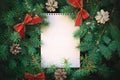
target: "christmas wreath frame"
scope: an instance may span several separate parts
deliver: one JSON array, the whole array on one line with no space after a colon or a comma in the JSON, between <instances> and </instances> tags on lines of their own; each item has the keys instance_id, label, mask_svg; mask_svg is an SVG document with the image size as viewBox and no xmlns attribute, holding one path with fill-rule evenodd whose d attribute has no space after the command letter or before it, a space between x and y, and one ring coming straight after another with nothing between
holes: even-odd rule
<instances>
[{"instance_id":1,"label":"christmas wreath frame","mask_svg":"<svg viewBox=\"0 0 120 80\"><path fill-rule=\"evenodd\" d=\"M76 20L74 20L78 23L75 25L79 26L79 30L78 30L74 33L74 37L81 40L81 42L78 46L81 52L81 67L78 69L71 69L67 63L66 61L65 72L61 68L61 70L56 70L56 69L58 69L54 66L51 66L51 68L43 69L39 66L41 66L40 56L39 52L40 52L41 41L39 41L39 37L41 32L39 30L40 28L45 26L48 25L45 14L42 14L47 11L43 9L45 8L44 7L42 3L44 2L43 0L39 1L38 0L39 4L35 4L37 3L30 1L32 0L24 0L25 1L21 2L18 0L16 0L15 7L7 11L5 11L5 14L1 16L3 17L1 26L2 24L1 30L5 26L4 30L0 32L0 38L1 40L0 45L1 43L0 50L0 64L2 64L1 68L3 73L1 74L3 77L7 76L5 79L9 76L11 80L16 79L20 79L22 78L24 73L28 76L33 78L37 78L37 76L40 76L41 78L45 78L45 77L44 73L39 75L37 73L41 72L45 72L48 77L45 79L49 79L54 80L53 75L55 71L56 71L55 75L56 75L60 72L63 72L64 76L65 79L67 74L67 80L73 80L86 79L86 77L84 76L90 77L90 75L96 73L104 75L102 76L107 76L101 73L107 72L106 73L106 74L110 73L112 74L110 67L108 65L107 61L110 61L115 56L111 56L115 53L120 56L120 41L119 43L120 37L116 34L120 33L119 28L115 25L114 20L114 16L113 18L115 12L118 13L115 10L115 3L110 3L114 5L110 9L106 7L108 6L103 5L101 5L102 1L99 1L95 0L94 5L92 0L86 0L86 2L84 2L85 6L84 5L85 11L83 8L83 3L82 6L80 6L71 2L78 1L83 1L81 0L68 0L68 5L64 5L63 7L60 7L60 13L70 13L75 15L70 15L71 18ZM110 15L110 20L104 24L101 24L101 20L99 23L100 23L99 25L95 19L97 12L101 9L105 7L105 9L109 11ZM23 23L16 26L20 26L19 25L25 26L25 33L24 32L23 27L22 30L23 32L19 33L19 29L17 29L17 32L13 30L15 29L12 27L21 22ZM24 22L23 20L28 12L31 19L31 20L27 22ZM34 16L37 15L42 19L42 23L39 24L40 20ZM15 47L19 52L13 51L14 46L16 46L17 43L17 47ZM82 24L81 18L86 19ZM23 34L26 34L25 38L22 36L22 39L20 35L24 35ZM58 1L61 5L64 3ZM25 73L25 71L27 71L31 74ZM18 54L21 49L22 53ZM119 56L115 61L117 62L116 60L119 60ZM73 6L69 5L70 2ZM89 11L89 19L88 17L88 13ZM77 20L76 17L76 15L78 15ZM30 25L24 25L27 24L30 23ZM11 47L12 43L14 43L13 46L12 45ZM12 71L14 74L11 74ZM15 76L15 74L18 74L18 75ZM101 69L105 69L105 71L103 70ZM30 75L32 74L36 74L34 75ZM80 21L81 23L78 22ZM11 52L12 54L9 53Z\"/></svg>"}]
</instances>

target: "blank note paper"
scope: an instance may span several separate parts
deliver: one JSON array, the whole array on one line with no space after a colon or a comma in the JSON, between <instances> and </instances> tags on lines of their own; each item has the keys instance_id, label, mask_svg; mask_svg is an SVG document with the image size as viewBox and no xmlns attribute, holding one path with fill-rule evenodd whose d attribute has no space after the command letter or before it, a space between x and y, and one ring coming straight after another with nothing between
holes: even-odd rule
<instances>
[{"instance_id":1,"label":"blank note paper","mask_svg":"<svg viewBox=\"0 0 120 80\"><path fill-rule=\"evenodd\" d=\"M70 67L80 67L80 52L76 47L79 43L80 41L75 39L73 36L73 34L77 27L74 26L75 22L68 17L69 16L63 15L48 15L48 19L50 24L49 23L49 27L46 27L48 28L42 30L41 39L43 44L41 48L41 56L42 62L41 62L43 67L50 67L52 65L56 65L54 66L60 67L62 68L64 64L63 65L65 58L70 63Z\"/></svg>"}]
</instances>

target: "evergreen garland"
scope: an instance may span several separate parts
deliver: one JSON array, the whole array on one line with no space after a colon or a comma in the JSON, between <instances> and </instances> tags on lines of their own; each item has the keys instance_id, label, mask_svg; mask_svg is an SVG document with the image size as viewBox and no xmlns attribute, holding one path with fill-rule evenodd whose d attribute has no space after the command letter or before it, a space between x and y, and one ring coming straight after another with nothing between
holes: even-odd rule
<instances>
[{"instance_id":1,"label":"evergreen garland","mask_svg":"<svg viewBox=\"0 0 120 80\"><path fill-rule=\"evenodd\" d=\"M54 75L54 73L57 68L58 67L52 66L47 69L43 69L41 68L40 57L40 48L41 44L40 37L40 32L41 34L40 28L45 26L48 25L47 21L45 20L46 16L45 16L44 12L47 12L44 5L47 0L13 0L15 1L9 0L2 0L0 3L0 13L2 14L0 17L0 70L0 78L3 80L19 80L23 79L24 72L27 71L33 74L35 74L44 71L46 74L46 80L55 80ZM120 34L119 36L120 30L119 26L120 22L119 20L120 14L120 1L118 0L84 0L84 8L89 12L90 16L87 20L84 21L77 31L75 31L74 36L76 39L80 39L81 41L79 45L77 47L80 49L81 53L80 59L81 67L78 69L72 69L69 67L69 63L65 63L65 70L67 73L67 79L65 80L119 80L120 78L119 74L120 72ZM13 30L13 26L20 22L22 22L24 18L27 13L29 13L34 16L34 15L38 15L43 19L42 23L34 25L29 26L26 25L25 39L21 39L18 33ZM75 8L69 4L68 4L66 0L58 0L59 6L59 7L56 11L56 12L67 13L71 13L70 18L75 20L76 17L79 10L79 9ZM96 20L95 19L97 12L101 10L102 8L110 13L110 20L104 24L98 24ZM9 51L10 47L13 43L20 44L20 46L22 51L18 54L16 55L12 55Z\"/></svg>"}]
</instances>

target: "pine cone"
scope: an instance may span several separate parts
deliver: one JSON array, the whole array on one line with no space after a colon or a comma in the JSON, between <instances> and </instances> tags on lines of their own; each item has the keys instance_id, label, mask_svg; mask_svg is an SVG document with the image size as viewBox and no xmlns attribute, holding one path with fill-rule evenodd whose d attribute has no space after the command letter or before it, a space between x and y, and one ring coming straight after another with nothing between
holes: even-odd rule
<instances>
[{"instance_id":1,"label":"pine cone","mask_svg":"<svg viewBox=\"0 0 120 80\"><path fill-rule=\"evenodd\" d=\"M18 55L16 54L20 53L21 47L19 47L19 44L15 44L13 43L11 47L10 45L10 52L15 55Z\"/></svg>"},{"instance_id":2,"label":"pine cone","mask_svg":"<svg viewBox=\"0 0 120 80\"><path fill-rule=\"evenodd\" d=\"M97 11L97 16L96 14L95 19L97 20L97 24L98 23L106 24L104 23L106 22L109 20L109 16L110 16L108 11L104 11L103 9L101 10L98 12Z\"/></svg>"},{"instance_id":3,"label":"pine cone","mask_svg":"<svg viewBox=\"0 0 120 80\"><path fill-rule=\"evenodd\" d=\"M55 80L64 80L68 77L65 75L67 74L64 69L57 69L54 74L55 78Z\"/></svg>"},{"instance_id":4,"label":"pine cone","mask_svg":"<svg viewBox=\"0 0 120 80\"><path fill-rule=\"evenodd\" d=\"M51 12L53 12L57 9L55 8L58 8L58 2L54 0L48 0L48 2L46 4L46 9Z\"/></svg>"}]
</instances>

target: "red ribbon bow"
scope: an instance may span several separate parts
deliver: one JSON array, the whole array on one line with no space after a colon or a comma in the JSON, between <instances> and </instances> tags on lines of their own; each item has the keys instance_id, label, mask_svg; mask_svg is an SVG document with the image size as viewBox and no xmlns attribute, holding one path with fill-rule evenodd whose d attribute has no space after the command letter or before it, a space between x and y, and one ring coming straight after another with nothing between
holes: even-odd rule
<instances>
[{"instance_id":1,"label":"red ribbon bow","mask_svg":"<svg viewBox=\"0 0 120 80\"><path fill-rule=\"evenodd\" d=\"M14 30L20 34L21 38L24 38L25 34L23 33L25 33L25 29L24 25L29 24L33 25L34 24L42 22L42 19L38 16L36 16L32 18L30 14L27 14L23 22L18 24L14 26Z\"/></svg>"},{"instance_id":2,"label":"red ribbon bow","mask_svg":"<svg viewBox=\"0 0 120 80\"><path fill-rule=\"evenodd\" d=\"M75 24L76 26L80 26L82 23L82 19L87 19L89 17L89 13L85 10L83 8L83 0L68 0L68 1L71 5L75 7L80 8L80 10L76 19L76 23Z\"/></svg>"},{"instance_id":3,"label":"red ribbon bow","mask_svg":"<svg viewBox=\"0 0 120 80\"><path fill-rule=\"evenodd\" d=\"M27 72L24 74L24 76L25 80L27 79L28 80L44 80L45 79L45 75L44 72L36 74L37 75L33 75Z\"/></svg>"}]
</instances>

